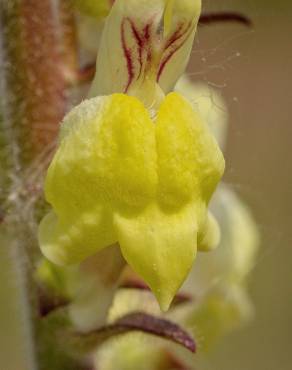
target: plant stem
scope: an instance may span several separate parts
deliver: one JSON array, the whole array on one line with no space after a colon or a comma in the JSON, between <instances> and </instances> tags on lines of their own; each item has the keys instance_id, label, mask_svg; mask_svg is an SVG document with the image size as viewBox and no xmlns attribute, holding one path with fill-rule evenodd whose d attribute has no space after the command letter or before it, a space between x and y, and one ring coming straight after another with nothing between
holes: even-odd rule
<instances>
[{"instance_id":1,"label":"plant stem","mask_svg":"<svg viewBox=\"0 0 292 370\"><path fill-rule=\"evenodd\" d=\"M4 105L4 118L9 124L14 143L18 148L17 159L21 165L30 161L42 152L55 141L59 124L65 112L66 103L65 94L65 81L62 66L60 39L61 41L60 25L54 1L50 0L12 0L8 2L1 0L1 10L4 57L4 69L3 73L5 98Z\"/></svg>"},{"instance_id":2,"label":"plant stem","mask_svg":"<svg viewBox=\"0 0 292 370\"><path fill-rule=\"evenodd\" d=\"M75 58L76 50L73 43L65 45L63 31L63 20L68 21L68 14L63 13L66 9L59 6L59 2L52 0L0 0L1 70L1 109L5 139L9 143L8 154L11 159L10 167L6 168L10 180L4 193L8 195L3 205L4 217L3 229L11 238L10 242L5 244L5 258L9 256L12 285L19 287L15 291L19 295L14 301L22 311L20 315L27 329L22 340L27 342L31 359L18 370L47 369L44 356L39 356L47 350L41 347L46 345L45 335L39 316L37 289L34 278L34 268L38 252L36 236L36 201L39 197L43 174L54 148L59 125L66 111L67 102L66 93L66 80L64 64ZM70 30L67 25L66 31L68 36Z\"/></svg>"},{"instance_id":3,"label":"plant stem","mask_svg":"<svg viewBox=\"0 0 292 370\"><path fill-rule=\"evenodd\" d=\"M0 307L1 328L0 341L0 368L7 370L36 370L35 351L29 309L29 298L27 295L26 283L23 279L23 267L18 255L15 254L18 250L15 244L17 242L3 225L0 229L0 241L1 245L0 256L1 282L0 287L0 299L2 303Z\"/></svg>"}]
</instances>

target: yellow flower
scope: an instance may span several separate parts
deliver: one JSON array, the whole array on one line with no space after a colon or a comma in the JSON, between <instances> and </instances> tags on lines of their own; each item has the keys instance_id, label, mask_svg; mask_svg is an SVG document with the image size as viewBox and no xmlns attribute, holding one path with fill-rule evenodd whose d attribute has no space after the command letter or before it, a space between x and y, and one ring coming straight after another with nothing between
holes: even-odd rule
<instances>
[{"instance_id":1,"label":"yellow flower","mask_svg":"<svg viewBox=\"0 0 292 370\"><path fill-rule=\"evenodd\" d=\"M253 317L253 306L245 287L237 284L231 284L228 286L222 285L218 285L207 294L195 310L192 310L186 321L186 325L193 328L194 336L198 338L202 337L201 346L201 350L207 351L211 349L214 344L223 336L237 329L248 322Z\"/></svg>"},{"instance_id":2,"label":"yellow flower","mask_svg":"<svg viewBox=\"0 0 292 370\"><path fill-rule=\"evenodd\" d=\"M40 228L40 243L43 253L50 259L58 264L76 263L99 250L118 241L124 256L128 262L148 283L165 309L188 273L196 254L198 240L203 242L208 227L207 204L223 172L224 163L222 155L210 133L188 102L175 92L167 96L161 105L156 120L151 120L148 111L138 99L121 94L86 101L72 111L65 119L62 128L60 145L48 171L45 190L47 199L54 209L42 222Z\"/></svg>"},{"instance_id":3,"label":"yellow flower","mask_svg":"<svg viewBox=\"0 0 292 370\"><path fill-rule=\"evenodd\" d=\"M114 1L115 0L73 0L73 2L77 9L82 13L89 16L97 18L102 18L107 16L109 12Z\"/></svg>"},{"instance_id":4,"label":"yellow flower","mask_svg":"<svg viewBox=\"0 0 292 370\"><path fill-rule=\"evenodd\" d=\"M255 222L248 208L236 194L226 185L222 184L217 190L209 207L218 220L222 235L218 248L214 252L206 254L199 254L196 267L192 271L187 285L188 289L192 289L196 295L204 295L211 289L218 284L243 284L254 266L259 246L259 233Z\"/></svg>"},{"instance_id":5,"label":"yellow flower","mask_svg":"<svg viewBox=\"0 0 292 370\"><path fill-rule=\"evenodd\" d=\"M188 20L191 7L182 4L195 4L195 11L200 2L170 1L168 5L178 6L170 11L165 5L165 1L150 1L116 0L105 27L102 44L107 38L108 44L99 52L98 65L101 59L105 64L110 46L110 26L114 26L120 31L118 40L113 27L113 50L124 49L123 64L116 55L103 66L103 74L99 72L94 84L104 96L94 97L82 103L66 116L62 125L58 149L48 171L45 188L46 199L54 208L42 221L39 232L40 245L44 255L57 264L75 264L103 248L118 242L124 257L136 272L145 279L155 294L163 310L167 309L173 297L185 279L195 258L197 249L211 249L218 240L218 228L213 218L208 214L207 205L223 173L224 161L222 154L208 128L191 106L181 95L173 92L164 97L166 86L159 78L163 73L160 66L166 55L162 52L155 52L149 60L138 54L132 54L132 66L147 68L140 74L130 74L126 50L130 50L121 36L121 28L125 19L132 19L138 28L149 21L155 9L164 17L165 26L161 33L172 38L179 20ZM158 23L149 32L154 38L147 46L147 51L160 50L162 41L156 41ZM171 70L180 70L177 60L168 58ZM195 29L198 13L193 11L191 19L191 30ZM190 47L184 37L187 51L183 50L180 55L189 55ZM175 83L174 74L168 83ZM152 98L155 104L148 105Z\"/></svg>"},{"instance_id":6,"label":"yellow flower","mask_svg":"<svg viewBox=\"0 0 292 370\"><path fill-rule=\"evenodd\" d=\"M247 279L256 261L256 257L259 245L259 234L255 223L248 209L235 193L226 185L221 185L212 200L210 208L219 221L222 237L217 249L211 253L198 255L196 266L192 270L183 288L196 297L196 304L187 315L186 323L194 328L194 335L203 337L205 341L201 344L204 349L209 349L217 339L244 324L252 318L253 310L253 305L248 293L247 284Z\"/></svg>"},{"instance_id":7,"label":"yellow flower","mask_svg":"<svg viewBox=\"0 0 292 370\"><path fill-rule=\"evenodd\" d=\"M96 353L94 361L96 368L104 370L145 370L170 369L170 367L165 367L168 365L168 354L165 350L165 341L159 338L145 335L145 334L138 331L117 337L111 339L107 341L100 347Z\"/></svg>"}]
</instances>

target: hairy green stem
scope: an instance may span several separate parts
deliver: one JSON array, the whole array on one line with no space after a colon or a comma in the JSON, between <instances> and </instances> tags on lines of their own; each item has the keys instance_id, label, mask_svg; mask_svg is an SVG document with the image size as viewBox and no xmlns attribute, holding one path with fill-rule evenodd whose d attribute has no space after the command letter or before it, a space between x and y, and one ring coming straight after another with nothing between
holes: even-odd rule
<instances>
[{"instance_id":1,"label":"hairy green stem","mask_svg":"<svg viewBox=\"0 0 292 370\"><path fill-rule=\"evenodd\" d=\"M7 370L33 370L37 369L35 359L35 352L32 329L33 330L30 319L29 304L29 298L27 295L26 282L23 278L24 261L19 259L18 249L16 245L17 241L3 225L0 229L0 245L1 243L0 256L1 282L0 287L0 299L2 303L0 306L1 329L0 338L0 368Z\"/></svg>"},{"instance_id":2,"label":"hairy green stem","mask_svg":"<svg viewBox=\"0 0 292 370\"><path fill-rule=\"evenodd\" d=\"M55 140L59 123L65 112L65 82L62 64L61 47L60 42L62 38L60 23L57 14L57 9L54 1L50 0L39 1L35 0L12 0L8 1L2 0L0 4L3 41L4 67L3 75L4 83L4 119L9 121L10 132L18 149L17 158L21 164L33 160L38 155L44 152Z\"/></svg>"},{"instance_id":3,"label":"hairy green stem","mask_svg":"<svg viewBox=\"0 0 292 370\"><path fill-rule=\"evenodd\" d=\"M49 369L45 365L46 358L41 354L54 351L54 349L44 349L48 342L39 317L38 297L34 276L34 268L38 252L36 236L37 208L36 202L39 198L43 174L53 150L60 122L65 113L67 104L66 91L66 79L64 66L71 57L74 61L76 51L73 44L68 45L64 41L71 31L70 26L66 26L66 37L64 36L63 21L68 22L68 15L62 7L58 1L50 0L0 0L1 84L1 108L3 140L10 145L4 155L10 159L9 166L5 166L6 176L11 181L5 181L5 199L0 206L3 216L1 238L8 238L9 242L1 243L4 250L0 262L4 263L9 260L9 284L14 287L10 305L18 306L15 310L15 316L25 324L19 327L19 339L26 348L22 364L18 364L17 370ZM11 348L11 358L17 349ZM5 303L5 297L0 300ZM55 344L50 342L50 346Z\"/></svg>"}]
</instances>

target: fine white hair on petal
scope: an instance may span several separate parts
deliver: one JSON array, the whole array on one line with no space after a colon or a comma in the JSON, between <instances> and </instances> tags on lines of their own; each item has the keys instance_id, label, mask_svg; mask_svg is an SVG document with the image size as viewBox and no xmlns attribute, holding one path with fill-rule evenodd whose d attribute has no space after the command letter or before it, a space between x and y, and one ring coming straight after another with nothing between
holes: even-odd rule
<instances>
[{"instance_id":1,"label":"fine white hair on petal","mask_svg":"<svg viewBox=\"0 0 292 370\"><path fill-rule=\"evenodd\" d=\"M100 115L101 111L105 105L108 98L101 96L96 98L88 99L84 100L81 104L72 109L65 117L61 125L59 140L63 140L72 129L74 129L74 125L81 125L91 121L97 116Z\"/></svg>"},{"instance_id":2,"label":"fine white hair on petal","mask_svg":"<svg viewBox=\"0 0 292 370\"><path fill-rule=\"evenodd\" d=\"M221 149L224 149L228 130L228 120L229 116L226 104L219 90L213 88L206 83L200 82L193 82L184 74L179 80L174 89L190 101L194 108L201 116L204 122L206 122L217 140Z\"/></svg>"}]
</instances>

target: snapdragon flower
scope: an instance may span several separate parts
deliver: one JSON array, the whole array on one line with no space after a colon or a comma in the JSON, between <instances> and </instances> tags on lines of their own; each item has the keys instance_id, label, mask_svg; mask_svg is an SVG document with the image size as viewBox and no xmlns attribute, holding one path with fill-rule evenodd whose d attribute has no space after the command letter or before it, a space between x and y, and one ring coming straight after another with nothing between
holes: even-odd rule
<instances>
[{"instance_id":1,"label":"snapdragon flower","mask_svg":"<svg viewBox=\"0 0 292 370\"><path fill-rule=\"evenodd\" d=\"M198 249L205 250L212 249L218 241L219 233L217 224L207 209L209 201L223 173L224 161L222 154L207 125L187 100L177 93L168 94L183 71L189 58L201 7L200 0L116 0L106 21L97 62L97 73L91 89L90 98L72 110L65 118L62 124L58 149L48 170L45 187L46 198L53 210L42 220L39 231L39 242L44 255L56 264L76 264L104 248L118 242L124 257L129 264L148 284L156 296L163 310L167 310L173 297L185 279L192 266Z\"/></svg>"}]
</instances>

